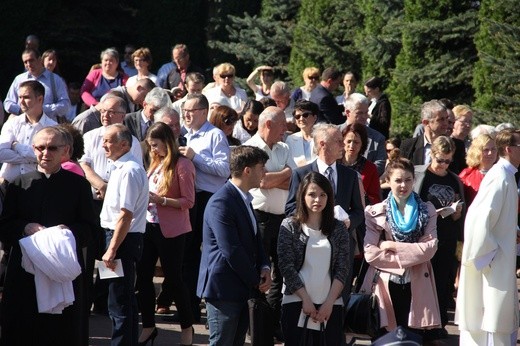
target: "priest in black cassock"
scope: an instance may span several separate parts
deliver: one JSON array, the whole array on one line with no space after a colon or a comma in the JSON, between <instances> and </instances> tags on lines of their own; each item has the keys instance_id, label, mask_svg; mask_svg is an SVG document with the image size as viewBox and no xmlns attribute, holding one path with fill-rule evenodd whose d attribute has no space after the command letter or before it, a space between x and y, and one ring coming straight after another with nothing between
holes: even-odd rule
<instances>
[{"instance_id":1,"label":"priest in black cassock","mask_svg":"<svg viewBox=\"0 0 520 346\"><path fill-rule=\"evenodd\" d=\"M33 147L38 163L37 170L17 177L7 188L3 212L0 218L0 241L11 246L10 256L5 279L1 311L1 330L0 345L88 345L88 316L85 312L83 280L84 264L81 250L85 246L93 228L95 219L89 183L83 177L61 168L61 163L67 160L72 149L72 138L55 127L45 127L33 137ZM73 282L75 300L73 305L66 307L61 314L39 313L36 296L35 277L24 270L21 265L22 254L18 240L51 226L58 226L72 230L75 239L77 257L83 272Z\"/></svg>"}]
</instances>

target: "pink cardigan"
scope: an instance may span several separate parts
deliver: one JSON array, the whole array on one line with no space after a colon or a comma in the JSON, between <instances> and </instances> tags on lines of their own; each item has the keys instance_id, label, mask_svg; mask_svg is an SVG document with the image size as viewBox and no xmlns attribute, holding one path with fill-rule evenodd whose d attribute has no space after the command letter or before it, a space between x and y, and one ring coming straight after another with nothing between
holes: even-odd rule
<instances>
[{"instance_id":1,"label":"pink cardigan","mask_svg":"<svg viewBox=\"0 0 520 346\"><path fill-rule=\"evenodd\" d=\"M182 234L190 232L192 229L189 217L189 209L194 206L195 196L195 189L194 185L195 179L195 169L193 163L188 159L181 156L178 161L175 167L174 181L166 195L167 198L174 198L179 200L182 208L175 208L158 204L157 207L161 231L165 238L173 238Z\"/></svg>"},{"instance_id":2,"label":"pink cardigan","mask_svg":"<svg viewBox=\"0 0 520 346\"><path fill-rule=\"evenodd\" d=\"M430 261L437 249L437 232L436 228L437 216L434 205L427 201L429 221L425 228L424 236L417 243L397 243L397 252L380 250L379 246L381 233L385 233L385 239L389 240L393 239L389 226L386 220L386 207L384 202L365 208L366 232L364 243L365 258L370 265L365 277L361 290L370 292L375 270L377 268L381 269L380 277L375 288L375 292L379 299L381 319L381 326L390 331L397 327L393 308L388 287L390 273L402 275L406 268L410 268L411 280L411 292L412 296L410 313L408 322L410 327L421 329L429 329L441 326L441 322L433 270Z\"/></svg>"},{"instance_id":3,"label":"pink cardigan","mask_svg":"<svg viewBox=\"0 0 520 346\"><path fill-rule=\"evenodd\" d=\"M99 103L92 95L92 91L99 85L102 75L102 69L98 68L90 71L84 81L80 90L81 97L84 103L88 106L95 105ZM122 73L122 82L125 86L128 79L127 74Z\"/></svg>"}]
</instances>

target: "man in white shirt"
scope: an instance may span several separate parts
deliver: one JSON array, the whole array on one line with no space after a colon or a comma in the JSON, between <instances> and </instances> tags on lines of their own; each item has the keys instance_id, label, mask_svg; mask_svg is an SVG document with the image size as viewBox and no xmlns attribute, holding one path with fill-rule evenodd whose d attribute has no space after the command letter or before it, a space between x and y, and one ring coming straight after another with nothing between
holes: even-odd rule
<instances>
[{"instance_id":1,"label":"man in white shirt","mask_svg":"<svg viewBox=\"0 0 520 346\"><path fill-rule=\"evenodd\" d=\"M267 172L261 182L260 187L250 190L253 197L252 203L266 254L271 259L272 277L272 283L267 298L274 314L273 318L274 324L275 336L279 341L283 341L280 324L282 289L283 280L278 265L277 243L280 226L285 216L284 209L288 194L289 183L291 175L290 162L291 158L288 145L283 142L283 138L287 129L285 115L282 109L275 107L268 107L260 114L257 133L244 144L260 148L268 154L269 158L265 166Z\"/></svg>"},{"instance_id":2,"label":"man in white shirt","mask_svg":"<svg viewBox=\"0 0 520 346\"><path fill-rule=\"evenodd\" d=\"M22 60L27 71L17 76L12 83L9 89L6 97L4 101L4 106L7 113L18 115L22 113L23 111L18 103L18 92L21 83L28 80L35 80L40 82L45 88L45 93L43 103L43 109L46 115L56 121L58 116L65 117L70 107L70 101L67 90L67 86L61 77L47 70L43 65L39 52L33 49L29 48L22 53Z\"/></svg>"},{"instance_id":3,"label":"man in white shirt","mask_svg":"<svg viewBox=\"0 0 520 346\"><path fill-rule=\"evenodd\" d=\"M138 310L134 287L136 262L140 260L142 252L143 238L146 222L146 212L149 200L148 179L140 161L132 155L131 151L132 136L127 128L121 124L115 124L107 127L106 131L103 137L103 147L107 158L113 161L114 168L110 177L100 217L101 225L106 231L106 251L102 257L104 264L107 268L115 270L118 265L122 266L124 277L107 279L109 286L108 308L112 323L112 345L137 345L138 337Z\"/></svg>"},{"instance_id":4,"label":"man in white shirt","mask_svg":"<svg viewBox=\"0 0 520 346\"><path fill-rule=\"evenodd\" d=\"M87 179L91 186L95 212L99 218L108 183L113 165L113 160L107 157L103 148L103 138L109 125L122 123L125 113L125 102L121 97L113 96L105 99L95 107L100 107L102 126L88 132L83 136L84 142L84 154L79 161ZM92 240L88 247L87 253L86 268L86 273L93 273L94 267L94 261L102 249L104 242L104 232L99 228L93 234ZM95 312L105 312L106 308L106 303L107 287L105 281L97 280L95 290L91 281L88 283ZM132 137L131 151L134 157L141 163L142 159L141 147L136 137ZM99 226L99 221L95 223Z\"/></svg>"},{"instance_id":5,"label":"man in white shirt","mask_svg":"<svg viewBox=\"0 0 520 346\"><path fill-rule=\"evenodd\" d=\"M19 116L9 119L2 128L0 135L0 161L2 164L0 171L0 176L11 183L18 175L30 172L35 170L37 166L37 162L36 157L32 148L32 139L35 133L45 127L56 125L57 123L48 117L43 111L43 102L45 95L45 90L43 86L39 81L29 80L21 83L18 88L18 94L19 106L23 113Z\"/></svg>"}]
</instances>

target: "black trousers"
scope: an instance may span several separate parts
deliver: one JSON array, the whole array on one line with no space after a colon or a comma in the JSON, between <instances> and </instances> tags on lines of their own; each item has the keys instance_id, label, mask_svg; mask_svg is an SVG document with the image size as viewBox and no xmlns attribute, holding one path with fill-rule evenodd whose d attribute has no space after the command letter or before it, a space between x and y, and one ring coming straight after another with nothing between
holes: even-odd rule
<instances>
[{"instance_id":1,"label":"black trousers","mask_svg":"<svg viewBox=\"0 0 520 346\"><path fill-rule=\"evenodd\" d=\"M189 328L193 323L193 317L188 292L186 287L182 278L182 261L184 252L186 233L173 238L165 238L161 231L159 224L147 223L146 227L146 231L143 238L143 253L141 259L137 264L137 278L136 283L138 304L141 314L142 324L144 328L155 326L155 288L153 282L155 267L158 258L160 258L165 280L168 279L171 284L171 292L177 308L182 329Z\"/></svg>"},{"instance_id":2,"label":"black trousers","mask_svg":"<svg viewBox=\"0 0 520 346\"><path fill-rule=\"evenodd\" d=\"M453 238L454 239L439 239L437 251L431 261L432 266L434 271L436 288L438 297L441 321L443 327L449 323L448 312L449 301L453 299L453 293L454 277L452 269L456 259L455 255L457 239Z\"/></svg>"},{"instance_id":3,"label":"black trousers","mask_svg":"<svg viewBox=\"0 0 520 346\"><path fill-rule=\"evenodd\" d=\"M281 308L282 292L283 278L280 272L278 263L277 244L280 227L285 215L279 215L268 213L258 210L254 210L255 216L257 220L258 230L262 238L263 247L266 254L270 258L271 264L271 270L272 281L271 286L266 298L273 311L273 321L275 329L279 327L279 323L281 315Z\"/></svg>"},{"instance_id":4,"label":"black trousers","mask_svg":"<svg viewBox=\"0 0 520 346\"><path fill-rule=\"evenodd\" d=\"M192 227L192 232L188 233L186 239L186 244L183 262L183 278L189 293L191 307L193 311L193 316L196 322L200 320L200 299L196 294L201 255L202 233L204 213L207 204L213 193L205 191L196 192L194 207L190 209L190 220Z\"/></svg>"}]
</instances>

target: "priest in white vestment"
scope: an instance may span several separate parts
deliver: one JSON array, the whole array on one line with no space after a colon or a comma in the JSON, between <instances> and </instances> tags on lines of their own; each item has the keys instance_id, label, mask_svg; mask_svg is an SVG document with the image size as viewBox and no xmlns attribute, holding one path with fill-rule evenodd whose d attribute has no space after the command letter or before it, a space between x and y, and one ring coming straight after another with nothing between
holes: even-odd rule
<instances>
[{"instance_id":1,"label":"priest in white vestment","mask_svg":"<svg viewBox=\"0 0 520 346\"><path fill-rule=\"evenodd\" d=\"M516 281L516 255L518 200L518 187L514 176L520 163L520 130L501 131L495 138L500 158L484 177L477 195L469 208L466 216L464 234L464 244L455 318L455 323L459 325L460 333L460 345L468 346L473 345L516 345L517 334L519 323L518 295Z\"/></svg>"}]
</instances>

